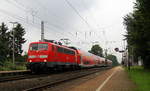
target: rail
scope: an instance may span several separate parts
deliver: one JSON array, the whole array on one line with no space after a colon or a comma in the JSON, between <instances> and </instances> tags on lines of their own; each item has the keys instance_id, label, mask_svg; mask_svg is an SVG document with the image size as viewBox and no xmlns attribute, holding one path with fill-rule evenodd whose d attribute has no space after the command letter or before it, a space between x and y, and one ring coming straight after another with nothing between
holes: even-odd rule
<instances>
[{"instance_id":1,"label":"rail","mask_svg":"<svg viewBox=\"0 0 150 91\"><path fill-rule=\"evenodd\" d=\"M30 71L28 70L18 70L14 71L0 71L0 77L8 76L21 75L30 73Z\"/></svg>"},{"instance_id":2,"label":"rail","mask_svg":"<svg viewBox=\"0 0 150 91\"><path fill-rule=\"evenodd\" d=\"M48 87L59 84L70 81L76 79L80 78L93 74L97 72L100 72L102 70L98 69L96 70L90 70L82 72L78 71L80 72L74 73L72 75L64 76L61 77L52 81L50 81L47 83L36 86L26 89L22 90L25 91L34 91L39 90L40 91L47 87Z\"/></svg>"}]
</instances>

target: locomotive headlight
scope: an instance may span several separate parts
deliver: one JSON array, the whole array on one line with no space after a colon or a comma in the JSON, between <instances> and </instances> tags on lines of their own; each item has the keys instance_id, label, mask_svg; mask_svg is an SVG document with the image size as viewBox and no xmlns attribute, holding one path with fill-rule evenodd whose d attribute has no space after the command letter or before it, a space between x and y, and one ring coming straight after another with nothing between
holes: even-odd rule
<instances>
[{"instance_id":1,"label":"locomotive headlight","mask_svg":"<svg viewBox=\"0 0 150 91\"><path fill-rule=\"evenodd\" d=\"M47 58L49 56L47 55L40 55L40 58Z\"/></svg>"},{"instance_id":2,"label":"locomotive headlight","mask_svg":"<svg viewBox=\"0 0 150 91\"><path fill-rule=\"evenodd\" d=\"M35 55L32 55L28 56L28 58L36 58L36 56Z\"/></svg>"},{"instance_id":3,"label":"locomotive headlight","mask_svg":"<svg viewBox=\"0 0 150 91\"><path fill-rule=\"evenodd\" d=\"M32 60L29 60L29 62L32 62Z\"/></svg>"},{"instance_id":4,"label":"locomotive headlight","mask_svg":"<svg viewBox=\"0 0 150 91\"><path fill-rule=\"evenodd\" d=\"M47 60L44 60L44 62L47 62Z\"/></svg>"}]
</instances>

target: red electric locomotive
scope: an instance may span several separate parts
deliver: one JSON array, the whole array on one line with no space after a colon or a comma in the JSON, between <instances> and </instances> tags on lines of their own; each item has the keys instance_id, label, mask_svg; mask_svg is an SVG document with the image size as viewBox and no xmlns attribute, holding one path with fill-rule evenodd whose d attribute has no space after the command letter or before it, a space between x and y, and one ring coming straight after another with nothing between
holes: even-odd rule
<instances>
[{"instance_id":1,"label":"red electric locomotive","mask_svg":"<svg viewBox=\"0 0 150 91\"><path fill-rule=\"evenodd\" d=\"M29 46L28 54L28 58L27 62L28 62L27 68L34 72L38 72L42 70L42 71L44 70L51 69L49 70L54 69L71 68L72 68L79 65L77 63L77 58L76 54L77 55L76 51L70 48L60 45L48 42L32 42Z\"/></svg>"}]
</instances>

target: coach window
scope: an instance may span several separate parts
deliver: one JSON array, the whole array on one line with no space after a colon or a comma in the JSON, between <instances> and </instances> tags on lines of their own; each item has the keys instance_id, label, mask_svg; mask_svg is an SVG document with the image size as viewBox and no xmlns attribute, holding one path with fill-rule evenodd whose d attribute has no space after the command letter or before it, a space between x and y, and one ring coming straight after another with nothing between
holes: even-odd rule
<instances>
[{"instance_id":1,"label":"coach window","mask_svg":"<svg viewBox=\"0 0 150 91\"><path fill-rule=\"evenodd\" d=\"M89 64L89 61L85 61L84 64Z\"/></svg>"}]
</instances>

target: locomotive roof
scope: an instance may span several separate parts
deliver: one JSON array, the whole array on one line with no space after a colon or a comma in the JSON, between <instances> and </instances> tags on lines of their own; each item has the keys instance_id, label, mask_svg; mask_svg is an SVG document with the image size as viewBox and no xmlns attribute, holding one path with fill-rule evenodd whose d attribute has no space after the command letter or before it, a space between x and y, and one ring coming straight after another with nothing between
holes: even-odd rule
<instances>
[{"instance_id":1,"label":"locomotive roof","mask_svg":"<svg viewBox=\"0 0 150 91\"><path fill-rule=\"evenodd\" d=\"M50 44L61 47L65 48L76 51L74 49L64 45L61 45L50 42L44 42L38 41L40 42L32 42L29 44L40 43L46 43Z\"/></svg>"}]
</instances>

